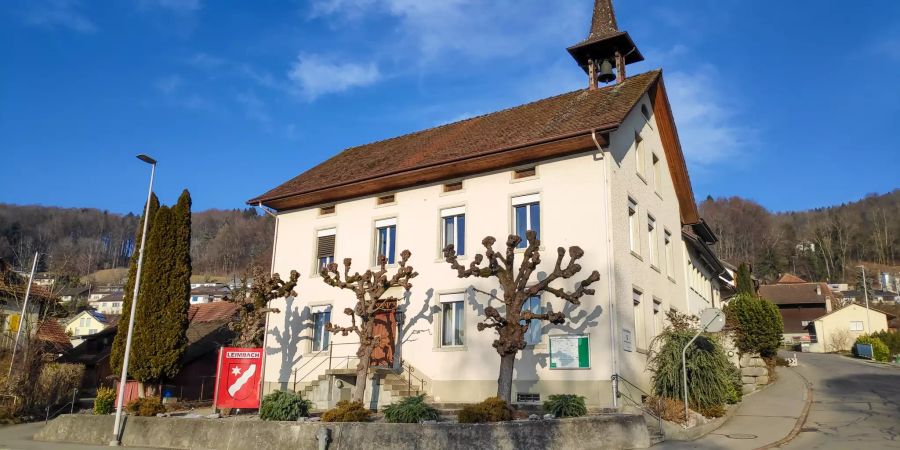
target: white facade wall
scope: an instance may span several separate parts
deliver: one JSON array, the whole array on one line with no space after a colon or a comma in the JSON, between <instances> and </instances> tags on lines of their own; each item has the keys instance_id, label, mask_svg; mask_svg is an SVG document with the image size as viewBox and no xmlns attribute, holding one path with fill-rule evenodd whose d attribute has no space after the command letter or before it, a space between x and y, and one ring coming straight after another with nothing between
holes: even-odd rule
<instances>
[{"instance_id":1,"label":"white facade wall","mask_svg":"<svg viewBox=\"0 0 900 450\"><path fill-rule=\"evenodd\" d=\"M433 399L446 402L479 401L495 393L500 358L491 345L496 335L493 331L476 331L484 306L499 304L469 287L488 292L500 289L495 279L459 279L442 257L440 210L453 207L466 208L466 254L459 262L470 263L474 254L482 252L481 238L490 234L498 239L493 249L502 250L505 237L513 231L512 198L533 193L540 196L542 263L534 280L554 267L557 246L579 245L586 253L579 262L584 269L577 276L554 285L569 289L596 269L602 278L592 286L597 294L583 297L581 307L569 308L549 293L540 299L545 310L566 311L573 321L561 326L543 324L541 342L521 352L517 361L513 398L517 392L539 392L542 399L553 393L576 393L586 396L590 405L611 405L611 376L616 373L647 387L646 348L623 350L623 336L636 334L632 291L635 287L643 292L642 308L647 343L661 330L663 313L670 307L686 310L679 208L664 153L652 119L648 122L637 107L610 139L610 147L603 157L596 151L539 163L536 176L515 181L510 169L464 178L462 191L443 193L443 183L396 191L394 204L377 205L375 196L339 202L334 213L320 217L318 207L279 213L273 271L284 275L295 269L302 273L296 297L271 302L281 312L269 314L264 389L292 389L295 375L300 383L314 379L327 369L327 356L311 352L312 311L331 306L331 321L338 325L350 325L342 309L354 306L354 294L325 285L316 273L316 245L318 231L336 228L335 262L352 257L354 271L362 272L375 265L375 221L395 217L397 224L397 254L407 248L413 253L410 263L419 273L404 306L406 319L400 326L397 355L415 367L417 375L428 379ZM590 368L573 370L549 369L548 336L560 334L587 334L590 339ZM440 346L440 295L465 293L464 345L453 349ZM633 255L629 246L628 196L637 201L641 227L640 250ZM658 229L656 245L661 255L656 269L649 264L647 222L648 211L655 217ZM340 357L355 354L356 337L333 336L333 365L340 364ZM637 175L633 141L638 132L647 151L644 180ZM673 267L666 267L663 241L664 229L672 235ZM661 181L654 187L652 157L659 158ZM648 97L640 99L652 111ZM350 357L343 361L351 367L355 364Z\"/></svg>"},{"instance_id":2,"label":"white facade wall","mask_svg":"<svg viewBox=\"0 0 900 450\"><path fill-rule=\"evenodd\" d=\"M105 328L105 325L86 312L82 312L66 325L65 331L72 336L83 336L97 333Z\"/></svg>"},{"instance_id":3,"label":"white facade wall","mask_svg":"<svg viewBox=\"0 0 900 450\"><path fill-rule=\"evenodd\" d=\"M872 333L888 330L887 317L883 312L872 310L867 311L865 307L856 304L852 304L814 320L814 325L816 333L817 342L809 344L809 351L818 353L845 350L849 350L857 338L868 331Z\"/></svg>"}]
</instances>

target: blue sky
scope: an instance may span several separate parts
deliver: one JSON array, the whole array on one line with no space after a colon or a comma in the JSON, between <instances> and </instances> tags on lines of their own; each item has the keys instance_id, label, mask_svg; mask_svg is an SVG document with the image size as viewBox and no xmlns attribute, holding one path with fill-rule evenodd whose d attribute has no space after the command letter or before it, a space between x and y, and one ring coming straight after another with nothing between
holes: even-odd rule
<instances>
[{"instance_id":1,"label":"blue sky","mask_svg":"<svg viewBox=\"0 0 900 450\"><path fill-rule=\"evenodd\" d=\"M585 76L563 49L586 36L592 0L336 0L232 2L200 0L133 0L113 1L29 0L3 2L0 14L0 202L100 208L118 212L137 211L142 205L149 170L133 156L144 151L160 160L156 189L164 202L174 202L180 189L190 188L196 209L243 207L244 201L290 178L344 148L496 110L583 87ZM618 0L616 4L620 28L628 30L647 60L629 68L632 74L662 66L697 197L741 195L776 211L826 206L899 187L900 149L895 136L900 122L900 2L684 0Z\"/></svg>"}]
</instances>

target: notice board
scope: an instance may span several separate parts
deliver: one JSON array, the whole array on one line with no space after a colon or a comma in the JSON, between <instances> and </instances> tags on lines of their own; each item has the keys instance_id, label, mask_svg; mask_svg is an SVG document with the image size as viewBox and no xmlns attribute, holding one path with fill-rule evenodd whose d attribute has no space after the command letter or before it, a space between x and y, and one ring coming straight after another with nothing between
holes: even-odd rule
<instances>
[{"instance_id":1,"label":"notice board","mask_svg":"<svg viewBox=\"0 0 900 450\"><path fill-rule=\"evenodd\" d=\"M589 336L585 335L560 335L560 336L549 336L550 358L550 369L585 369L590 368L589 347Z\"/></svg>"}]
</instances>

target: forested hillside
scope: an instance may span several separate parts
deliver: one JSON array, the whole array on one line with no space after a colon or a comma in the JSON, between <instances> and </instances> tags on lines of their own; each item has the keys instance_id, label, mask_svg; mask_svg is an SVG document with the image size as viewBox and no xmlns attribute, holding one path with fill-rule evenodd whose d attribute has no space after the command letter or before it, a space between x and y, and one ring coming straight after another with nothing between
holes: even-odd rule
<instances>
[{"instance_id":1,"label":"forested hillside","mask_svg":"<svg viewBox=\"0 0 900 450\"><path fill-rule=\"evenodd\" d=\"M75 279L103 269L126 267L135 247L134 238L139 226L139 218L133 214L123 215L87 208L65 208L0 204L0 257L17 267L29 267L35 250L44 253L39 270ZM211 210L193 213L191 252L194 274L226 276L243 275L252 263L260 263L268 267L275 222L269 216L259 216L254 208L243 210Z\"/></svg>"},{"instance_id":2,"label":"forested hillside","mask_svg":"<svg viewBox=\"0 0 900 450\"><path fill-rule=\"evenodd\" d=\"M772 213L755 202L737 197L707 199L699 205L702 214L721 240L713 247L722 259L736 264L745 261L753 264L754 274L766 280L772 280L783 272L793 272L807 279L855 282L858 261L888 266L897 265L900 247L900 188L884 195L870 195L859 201L831 207L799 212ZM136 215L120 215L98 210L0 204L0 256L18 267L28 267L35 250L45 253L40 270L79 278L100 269L126 267L134 247L133 237L140 223ZM249 208L244 210L209 210L193 214L191 251L194 275L228 276L245 274L252 263L259 263L268 268L275 221Z\"/></svg>"},{"instance_id":3,"label":"forested hillside","mask_svg":"<svg viewBox=\"0 0 900 450\"><path fill-rule=\"evenodd\" d=\"M699 205L701 214L721 239L714 247L720 258L733 263L751 262L754 274L769 282L783 272L792 272L806 279L855 282L858 276L855 267L860 261L883 267L897 265L900 243L900 188L882 195L870 194L861 200L836 206L805 211L773 214L755 202L737 197L721 198L708 198Z\"/></svg>"}]
</instances>

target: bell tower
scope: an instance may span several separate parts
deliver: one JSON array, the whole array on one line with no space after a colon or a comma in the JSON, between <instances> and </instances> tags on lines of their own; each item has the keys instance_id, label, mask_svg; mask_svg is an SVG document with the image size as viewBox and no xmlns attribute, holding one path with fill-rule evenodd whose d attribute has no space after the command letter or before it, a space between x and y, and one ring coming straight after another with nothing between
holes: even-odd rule
<instances>
[{"instance_id":1,"label":"bell tower","mask_svg":"<svg viewBox=\"0 0 900 450\"><path fill-rule=\"evenodd\" d=\"M598 82L608 83L614 80L619 84L626 79L625 65L638 62L644 59L627 32L619 30L611 0L595 0L591 27L587 38L567 49L570 54L589 76L589 89L597 89Z\"/></svg>"}]
</instances>

